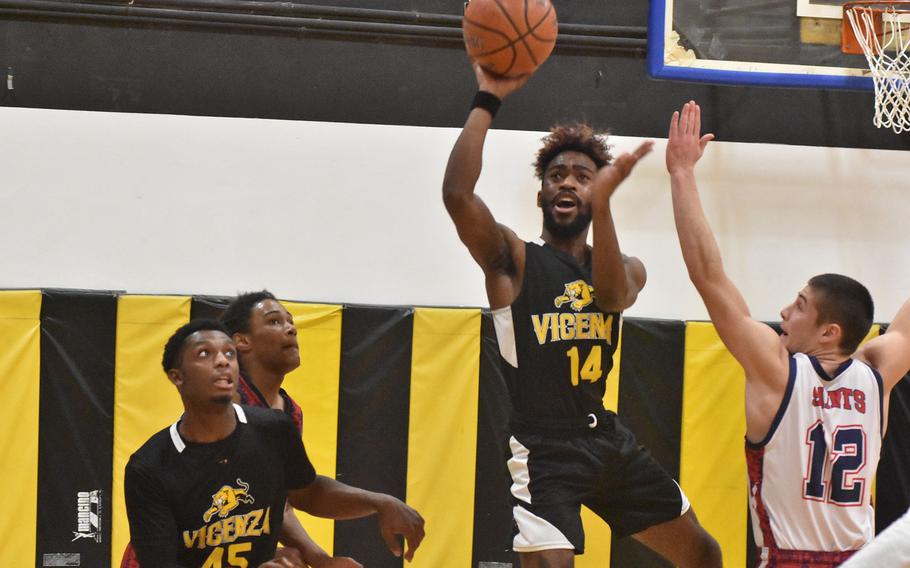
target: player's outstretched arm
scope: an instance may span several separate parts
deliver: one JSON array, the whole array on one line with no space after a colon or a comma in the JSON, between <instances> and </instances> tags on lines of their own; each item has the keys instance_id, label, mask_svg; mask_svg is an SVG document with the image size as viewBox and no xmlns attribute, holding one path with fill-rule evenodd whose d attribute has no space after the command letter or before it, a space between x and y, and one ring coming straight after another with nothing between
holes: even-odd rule
<instances>
[{"instance_id":1,"label":"player's outstretched arm","mask_svg":"<svg viewBox=\"0 0 910 568\"><path fill-rule=\"evenodd\" d=\"M858 350L857 357L868 363L881 374L886 394L910 371L910 298L900 308L890 324L886 333L869 341Z\"/></svg>"},{"instance_id":2,"label":"player's outstretched arm","mask_svg":"<svg viewBox=\"0 0 910 568\"><path fill-rule=\"evenodd\" d=\"M341 520L356 518L377 514L381 533L390 551L396 556L402 556L409 561L413 559L414 553L424 537L424 521L418 512L398 499L389 495L367 491L346 485L335 480L324 476L317 476L316 480L304 488L289 491L288 500L296 508L316 516ZM400 540L403 537L407 544L407 550L403 552Z\"/></svg>"},{"instance_id":3,"label":"player's outstretched arm","mask_svg":"<svg viewBox=\"0 0 910 568\"><path fill-rule=\"evenodd\" d=\"M674 216L680 245L689 276L703 300L713 323L725 345L744 368L748 379L779 386L786 380L788 371L788 356L777 335L770 327L753 319L741 294L725 272L715 237L707 221L699 197L694 170L713 134L700 135L700 108L691 100L680 112L674 112L670 125L666 155L666 165L671 178L671 188Z\"/></svg>"},{"instance_id":4,"label":"player's outstretched arm","mask_svg":"<svg viewBox=\"0 0 910 568\"><path fill-rule=\"evenodd\" d=\"M471 110L465 125L450 154L443 182L443 198L445 206L456 227L459 237L486 275L493 297L502 297L502 305L511 304L511 280L502 277L513 264L512 249L520 240L510 229L498 224L485 204L474 192L482 167L482 155L485 138L494 118L488 109L478 107ZM492 75L475 63L474 68L479 90L501 100L524 84L528 77L506 78Z\"/></svg>"},{"instance_id":5,"label":"player's outstretched arm","mask_svg":"<svg viewBox=\"0 0 910 568\"><path fill-rule=\"evenodd\" d=\"M594 179L592 208L593 226L592 276L598 307L606 311L621 311L633 305L646 281L646 272L643 264L638 258L625 256L621 253L611 211L611 198L622 181L626 179L637 162L653 149L653 141L646 141L633 152L623 154L614 160L611 164L600 169Z\"/></svg>"}]
</instances>

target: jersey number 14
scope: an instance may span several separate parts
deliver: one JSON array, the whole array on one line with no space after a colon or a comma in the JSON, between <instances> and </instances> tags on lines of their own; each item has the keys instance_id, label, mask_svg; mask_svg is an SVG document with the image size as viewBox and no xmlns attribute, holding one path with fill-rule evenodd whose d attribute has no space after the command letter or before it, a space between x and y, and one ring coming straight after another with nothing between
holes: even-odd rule
<instances>
[{"instance_id":1,"label":"jersey number 14","mask_svg":"<svg viewBox=\"0 0 910 568\"><path fill-rule=\"evenodd\" d=\"M595 382L601 378L603 374L602 361L602 347L599 345L594 345L582 364L578 346L574 346L567 351L566 355L570 361L570 379L573 386L578 386L580 380L591 382Z\"/></svg>"}]
</instances>

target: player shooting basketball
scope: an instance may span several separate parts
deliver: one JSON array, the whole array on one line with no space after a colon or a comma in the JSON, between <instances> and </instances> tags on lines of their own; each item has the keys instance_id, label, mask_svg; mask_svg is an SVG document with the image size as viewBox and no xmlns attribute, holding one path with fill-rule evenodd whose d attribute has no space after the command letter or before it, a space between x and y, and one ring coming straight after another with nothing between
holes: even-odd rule
<instances>
[{"instance_id":1,"label":"player shooting basketball","mask_svg":"<svg viewBox=\"0 0 910 568\"><path fill-rule=\"evenodd\" d=\"M833 273L812 277L790 305L781 310L781 336L768 326L753 319L739 291L725 273L719 250L700 203L694 169L713 135L700 136L700 107L691 101L672 117L665 160L670 174L674 214L682 253L691 279L702 299L722 341L745 370L746 448L750 486L750 504L756 544L761 548L762 567L826 567L839 565L875 535L871 491L879 457L891 390L910 368L910 300L900 308L887 332L857 349L873 323L873 302L866 288L851 278Z\"/></svg>"},{"instance_id":2,"label":"player shooting basketball","mask_svg":"<svg viewBox=\"0 0 910 568\"><path fill-rule=\"evenodd\" d=\"M613 160L604 139L584 125L554 127L537 156L536 173L542 184L536 200L544 215L541 239L526 243L507 227L498 224L474 190L480 174L483 144L500 101L528 80L496 77L474 65L480 89L466 123L450 155L443 186L443 199L460 237L484 274L512 404L509 468L513 476L514 518L518 529L513 544L524 568L570 567L585 547L579 507L584 504L609 523L618 537L631 535L680 567L721 567L720 548L698 523L682 490L603 404L606 377L612 365L622 310L632 305L647 279L642 261L621 254L611 215L611 196L639 159L651 150L651 142ZM593 223L593 248L587 245L588 232Z\"/></svg>"}]
</instances>

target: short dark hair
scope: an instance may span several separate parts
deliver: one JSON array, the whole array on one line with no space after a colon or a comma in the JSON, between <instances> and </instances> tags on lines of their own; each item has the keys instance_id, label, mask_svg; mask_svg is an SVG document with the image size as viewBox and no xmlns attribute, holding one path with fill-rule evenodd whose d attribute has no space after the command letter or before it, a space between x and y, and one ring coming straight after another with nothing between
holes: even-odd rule
<instances>
[{"instance_id":1,"label":"short dark hair","mask_svg":"<svg viewBox=\"0 0 910 568\"><path fill-rule=\"evenodd\" d=\"M165 346L162 359L162 365L166 373L171 370L179 366L181 356L186 339L191 335L199 331L219 331L226 334L230 338L227 328L219 321L212 319L196 319L178 328L168 340Z\"/></svg>"},{"instance_id":2,"label":"short dark hair","mask_svg":"<svg viewBox=\"0 0 910 568\"><path fill-rule=\"evenodd\" d=\"M236 333L248 333L250 329L249 323L252 309L256 304L265 300L278 300L269 290L262 290L257 292L251 292L239 294L228 306L223 314L221 315L220 320L228 330L228 334L232 336Z\"/></svg>"},{"instance_id":3,"label":"short dark hair","mask_svg":"<svg viewBox=\"0 0 910 568\"><path fill-rule=\"evenodd\" d=\"M598 133L589 125L581 123L556 125L551 128L549 134L541 140L544 144L537 154L534 164L535 174L537 178L542 180L547 168L552 160L560 154L567 151L577 151L590 157L598 169L610 163L612 159L606 133Z\"/></svg>"},{"instance_id":4,"label":"short dark hair","mask_svg":"<svg viewBox=\"0 0 910 568\"><path fill-rule=\"evenodd\" d=\"M808 285L816 294L816 308L818 312L818 323L838 323L844 332L840 347L844 352L851 353L855 351L871 327L874 315L874 304L868 289L856 280L839 274L821 274L810 279Z\"/></svg>"}]
</instances>

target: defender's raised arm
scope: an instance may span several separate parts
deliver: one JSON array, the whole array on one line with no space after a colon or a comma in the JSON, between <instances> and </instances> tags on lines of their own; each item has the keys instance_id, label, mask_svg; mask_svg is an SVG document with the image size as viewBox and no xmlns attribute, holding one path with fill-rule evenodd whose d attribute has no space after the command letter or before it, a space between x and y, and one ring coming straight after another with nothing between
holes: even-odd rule
<instances>
[{"instance_id":1,"label":"defender's raised arm","mask_svg":"<svg viewBox=\"0 0 910 568\"><path fill-rule=\"evenodd\" d=\"M899 309L889 326L885 334L871 340L858 350L856 356L869 364L881 374L886 393L890 391L907 373L910 368L910 300L906 300Z\"/></svg>"},{"instance_id":2,"label":"defender's raised arm","mask_svg":"<svg viewBox=\"0 0 910 568\"><path fill-rule=\"evenodd\" d=\"M704 302L712 322L725 345L744 368L747 379L747 387L755 396L747 397L747 434L750 439L761 439L770 425L771 418L763 412L750 412L749 401L762 401L775 398L785 387L788 374L788 355L777 335L770 327L753 319L744 298L725 272L716 240L705 216L699 195L694 170L706 147L713 138L712 134L700 135L700 107L690 100L680 112L674 113L670 123L666 157L666 165L670 175L674 217L680 245L689 276Z\"/></svg>"}]
</instances>

